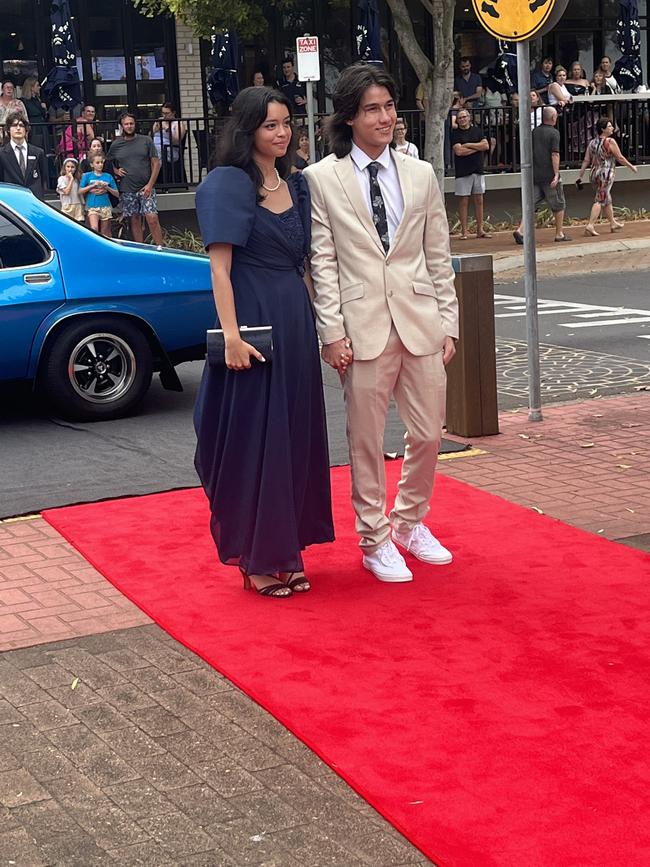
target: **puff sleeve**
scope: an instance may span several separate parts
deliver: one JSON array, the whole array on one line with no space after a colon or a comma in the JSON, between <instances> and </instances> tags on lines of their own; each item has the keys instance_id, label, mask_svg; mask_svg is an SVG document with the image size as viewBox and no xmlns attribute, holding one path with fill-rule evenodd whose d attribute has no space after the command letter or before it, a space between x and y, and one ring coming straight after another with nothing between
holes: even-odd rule
<instances>
[{"instance_id":1,"label":"puff sleeve","mask_svg":"<svg viewBox=\"0 0 650 867\"><path fill-rule=\"evenodd\" d=\"M236 246L245 246L251 233L255 215L256 195L253 183L247 174L241 169L229 166L214 168L196 189L196 211L204 245L207 250L214 243L230 244Z\"/></svg>"}]
</instances>

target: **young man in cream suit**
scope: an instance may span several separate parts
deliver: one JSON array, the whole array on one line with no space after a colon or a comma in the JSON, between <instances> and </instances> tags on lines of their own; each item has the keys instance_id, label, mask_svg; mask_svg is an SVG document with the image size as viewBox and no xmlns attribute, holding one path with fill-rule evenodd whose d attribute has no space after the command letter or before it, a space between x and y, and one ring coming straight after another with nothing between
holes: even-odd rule
<instances>
[{"instance_id":1,"label":"young man in cream suit","mask_svg":"<svg viewBox=\"0 0 650 867\"><path fill-rule=\"evenodd\" d=\"M450 564L452 557L422 522L429 509L445 411L446 381L445 366L453 356L459 327L445 207L431 165L395 152L391 146L396 118L396 87L390 75L362 62L347 68L340 76L333 97L334 110L328 132L333 154L305 170L312 197L312 245L311 266L315 292L314 304L324 360L340 372L343 382L352 475L352 496L364 565L382 582L406 582L413 576L398 548L427 564ZM387 518L383 444L385 421L391 394L406 428L404 464L394 507Z\"/></svg>"}]
</instances>

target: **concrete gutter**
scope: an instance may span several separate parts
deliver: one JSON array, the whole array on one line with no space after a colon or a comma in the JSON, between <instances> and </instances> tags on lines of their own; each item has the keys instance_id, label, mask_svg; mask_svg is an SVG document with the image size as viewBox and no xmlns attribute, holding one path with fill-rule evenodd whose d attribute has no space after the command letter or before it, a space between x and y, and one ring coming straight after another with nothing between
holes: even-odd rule
<instances>
[{"instance_id":1,"label":"concrete gutter","mask_svg":"<svg viewBox=\"0 0 650 867\"><path fill-rule=\"evenodd\" d=\"M579 258L590 255L598 254L641 250L650 248L650 238L646 239L637 239L601 241L597 245L591 244L558 244L556 249L545 247L537 250L537 262L549 262ZM523 253L513 254L501 251L492 253L494 274L501 273L523 267ZM569 234L573 227L568 226L566 230ZM577 230L582 230L582 226L575 226Z\"/></svg>"}]
</instances>

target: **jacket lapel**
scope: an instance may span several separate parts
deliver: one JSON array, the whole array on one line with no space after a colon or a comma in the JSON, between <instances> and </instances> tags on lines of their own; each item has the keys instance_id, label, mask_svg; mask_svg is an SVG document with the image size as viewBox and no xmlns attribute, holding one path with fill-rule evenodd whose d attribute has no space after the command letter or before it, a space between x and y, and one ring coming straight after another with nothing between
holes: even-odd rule
<instances>
[{"instance_id":1,"label":"jacket lapel","mask_svg":"<svg viewBox=\"0 0 650 867\"><path fill-rule=\"evenodd\" d=\"M385 253L376 228L372 220L366 203L363 197L354 169L351 157L348 155L335 161L334 168L343 191L361 223L384 257Z\"/></svg>"},{"instance_id":2,"label":"jacket lapel","mask_svg":"<svg viewBox=\"0 0 650 867\"><path fill-rule=\"evenodd\" d=\"M391 245L391 251L396 247L405 230L404 228L409 222L410 213L413 206L413 192L411 175L409 168L408 161L414 158L393 151L392 154L397 171L403 199L404 207L401 219Z\"/></svg>"}]
</instances>

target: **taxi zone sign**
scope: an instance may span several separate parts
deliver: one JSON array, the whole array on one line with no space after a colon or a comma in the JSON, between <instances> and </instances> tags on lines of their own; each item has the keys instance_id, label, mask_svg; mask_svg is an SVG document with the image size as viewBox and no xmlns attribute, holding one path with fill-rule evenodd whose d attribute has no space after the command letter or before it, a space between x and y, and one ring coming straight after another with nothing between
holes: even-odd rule
<instances>
[{"instance_id":1,"label":"taxi zone sign","mask_svg":"<svg viewBox=\"0 0 650 867\"><path fill-rule=\"evenodd\" d=\"M523 41L536 36L541 36L555 26L565 11L569 0L473 0L473 6L480 23L494 38L511 41Z\"/></svg>"},{"instance_id":2,"label":"taxi zone sign","mask_svg":"<svg viewBox=\"0 0 650 867\"><path fill-rule=\"evenodd\" d=\"M298 79L301 81L316 81L320 80L319 44L318 37L312 36L297 37L296 44L296 55Z\"/></svg>"}]
</instances>

